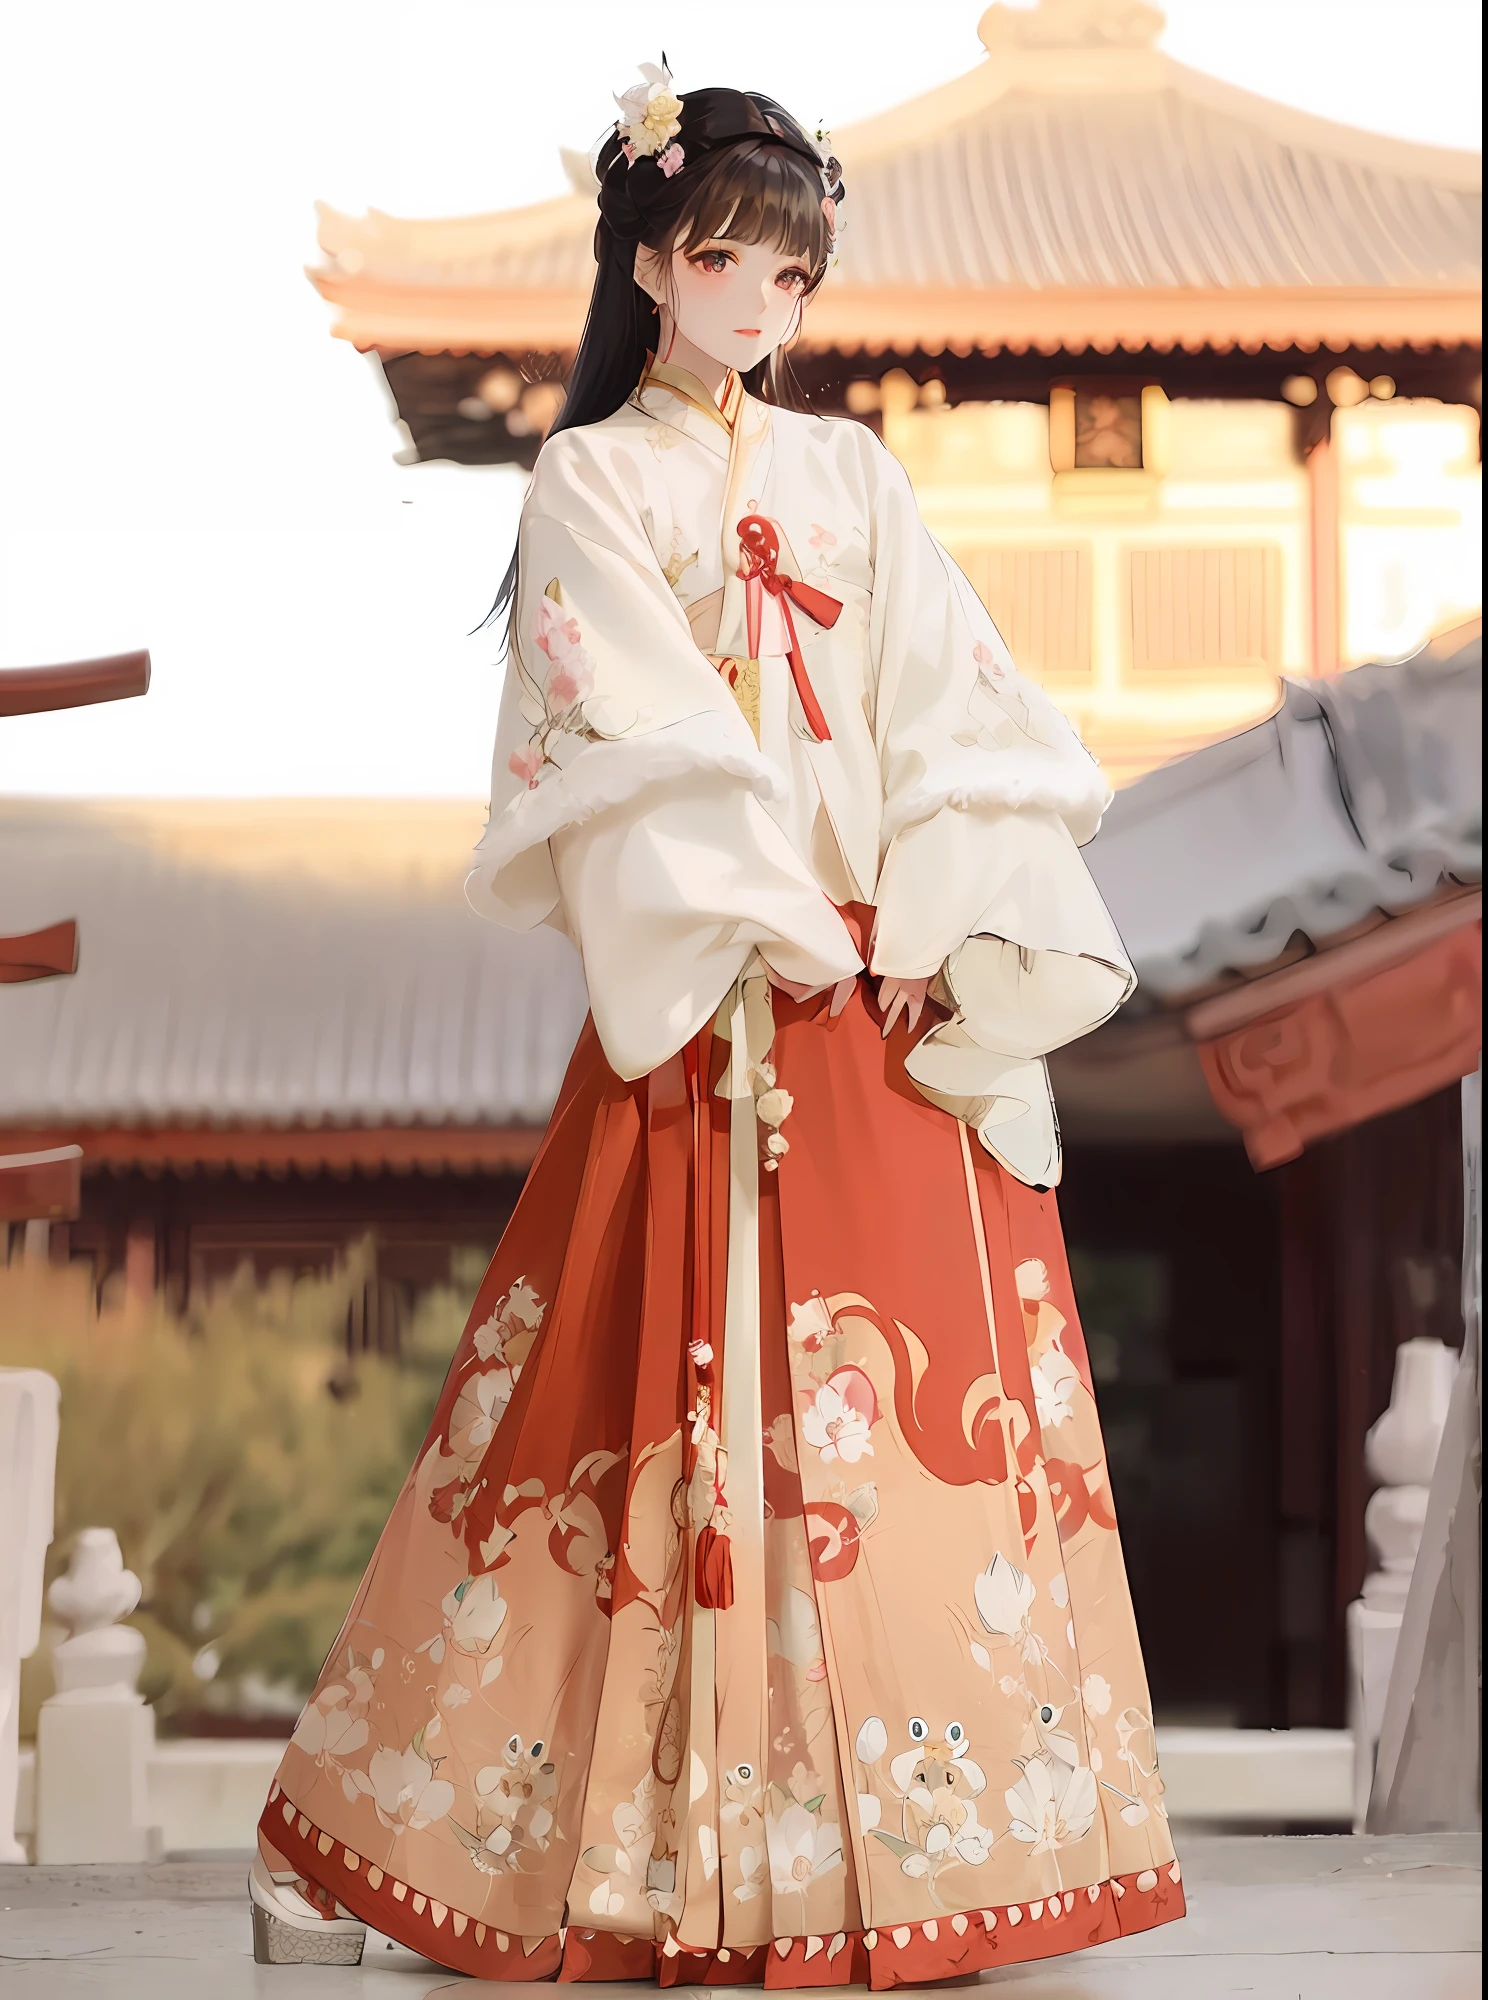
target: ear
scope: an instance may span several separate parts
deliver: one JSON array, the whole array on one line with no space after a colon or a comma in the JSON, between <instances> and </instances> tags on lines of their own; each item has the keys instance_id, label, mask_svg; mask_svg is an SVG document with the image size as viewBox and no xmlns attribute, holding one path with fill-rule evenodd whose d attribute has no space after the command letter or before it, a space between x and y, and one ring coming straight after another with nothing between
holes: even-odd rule
<instances>
[{"instance_id":1,"label":"ear","mask_svg":"<svg viewBox=\"0 0 1488 2000\"><path fill-rule=\"evenodd\" d=\"M637 246L634 265L635 282L658 306L668 303L669 258L664 252L642 243Z\"/></svg>"}]
</instances>

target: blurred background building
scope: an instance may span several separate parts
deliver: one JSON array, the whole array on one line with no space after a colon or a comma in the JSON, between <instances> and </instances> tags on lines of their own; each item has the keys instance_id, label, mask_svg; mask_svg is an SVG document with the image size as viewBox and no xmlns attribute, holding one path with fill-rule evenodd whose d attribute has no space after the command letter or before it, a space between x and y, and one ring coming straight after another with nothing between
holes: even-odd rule
<instances>
[{"instance_id":1,"label":"blurred background building","mask_svg":"<svg viewBox=\"0 0 1488 2000\"><path fill-rule=\"evenodd\" d=\"M983 15L984 61L967 76L834 139L850 188L840 267L810 312L794 365L813 407L872 423L909 468L928 522L966 569L1021 661L1070 713L1122 789L1090 856L1143 982L1123 1015L1053 1064L1068 1157L1061 1195L1160 1721L1337 1729L1349 1707L1345 1617L1367 1568L1365 1433L1388 1403L1397 1350L1412 1338L1461 1345L1462 1139L1458 1081L1478 1060L1481 932L1480 159L1329 124L1180 67L1155 46L1162 17L1131 0L1046 0ZM78 914L86 942L77 976L10 994L0 1026L0 1150L84 1148L80 1219L25 1234L32 1255L87 1276L99 1297L190 1310L235 1271L355 1271L344 1301L347 1351L392 1358L430 1288L460 1284L500 1233L538 1141L586 1005L579 964L557 935L513 936L473 920L458 885L481 809L386 800L86 805L34 800L0 806L6 928ZM572 194L528 209L430 222L322 212L317 286L336 309L335 330L382 370L404 431L404 459L530 465L558 409L587 297L594 201L585 158L571 157Z\"/></svg>"},{"instance_id":2,"label":"blurred background building","mask_svg":"<svg viewBox=\"0 0 1488 2000\"><path fill-rule=\"evenodd\" d=\"M177 1307L245 1262L260 1276L280 1267L328 1272L369 1230L377 1237L381 1303L369 1307L368 1344L396 1345L397 1300L449 1278L452 1250L494 1247L534 1153L587 1006L572 949L550 930L521 940L475 920L461 896L462 861L480 832L481 810L458 802L212 801L113 802L0 801L0 867L10 913L67 908L84 936L76 977L9 993L0 1066L0 1133L11 1152L82 1143L88 1184L81 1219L49 1227L46 1254L57 1265L87 1259L101 1288L112 1281L141 1299L161 1288Z\"/></svg>"},{"instance_id":3,"label":"blurred background building","mask_svg":"<svg viewBox=\"0 0 1488 2000\"><path fill-rule=\"evenodd\" d=\"M967 76L832 138L849 186L840 264L807 316L794 367L814 408L872 422L911 472L927 522L967 570L1021 663L1050 687L1118 783L1268 712L1279 674L1309 675L1403 654L1480 607L1481 156L1386 139L1287 108L1179 65L1156 47L1161 13L1123 0L1047 0L1033 10L991 6L980 23L987 58ZM565 154L574 192L528 209L434 221L322 211L317 286L336 309L335 333L376 357L396 402L411 459L530 464L556 411L587 303L595 210L588 159Z\"/></svg>"}]
</instances>

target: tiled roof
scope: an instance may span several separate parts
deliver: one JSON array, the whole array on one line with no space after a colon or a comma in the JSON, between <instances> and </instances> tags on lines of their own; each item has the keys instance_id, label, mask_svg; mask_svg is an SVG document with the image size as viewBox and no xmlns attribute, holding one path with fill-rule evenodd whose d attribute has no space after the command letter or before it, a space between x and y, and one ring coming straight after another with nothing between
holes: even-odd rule
<instances>
[{"instance_id":1,"label":"tiled roof","mask_svg":"<svg viewBox=\"0 0 1488 2000\"><path fill-rule=\"evenodd\" d=\"M1320 947L1376 917L1401 915L1482 877L1481 624L1402 664L1361 667L1329 681L1285 681L1282 706L1263 723L1157 770L1119 792L1086 856L1131 955L1145 1000L1177 998L1270 965L1299 940Z\"/></svg>"},{"instance_id":2,"label":"tiled roof","mask_svg":"<svg viewBox=\"0 0 1488 2000\"><path fill-rule=\"evenodd\" d=\"M834 138L849 186L840 263L805 319L807 347L880 348L1359 344L1476 340L1480 283L1481 156L1393 140L1314 118L1185 68L1150 45L1157 23L1135 20L1131 7L1091 0L1067 35L1069 7L1050 0L1033 12L992 9L981 30L989 52L976 71ZM405 220L374 212L359 220L322 209L320 291L341 309L336 331L360 346L436 353L573 346L592 277L593 188L528 208L447 220Z\"/></svg>"},{"instance_id":3,"label":"tiled roof","mask_svg":"<svg viewBox=\"0 0 1488 2000\"><path fill-rule=\"evenodd\" d=\"M479 808L380 801L117 805L12 800L0 804L0 930L18 933L66 915L79 918L82 951L76 976L0 988L0 1126L40 1129L174 1125L485 1127L543 1123L547 1119L587 1005L577 954L551 929L520 936L479 920L462 897L462 873L482 818Z\"/></svg>"}]
</instances>

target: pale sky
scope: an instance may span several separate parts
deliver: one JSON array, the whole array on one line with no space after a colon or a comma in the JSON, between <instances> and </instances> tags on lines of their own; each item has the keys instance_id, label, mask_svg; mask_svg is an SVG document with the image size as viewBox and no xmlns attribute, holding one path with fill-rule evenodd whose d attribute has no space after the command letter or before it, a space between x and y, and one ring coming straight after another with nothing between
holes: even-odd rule
<instances>
[{"instance_id":1,"label":"pale sky","mask_svg":"<svg viewBox=\"0 0 1488 2000\"><path fill-rule=\"evenodd\" d=\"M395 466L398 439L373 365L329 336L330 314L302 274L317 259L312 202L409 214L470 213L561 192L560 144L586 148L614 115L610 97L665 47L681 89L722 81L770 91L806 120L842 127L974 66L980 0L220 0L14 0L0 15L0 385L0 666L151 647L156 679L144 701L0 723L0 793L179 795L483 795L501 676L491 635L465 636L485 612L508 555L523 483L511 470ZM1189 65L1344 122L1449 146L1480 145L1480 10L1462 0L1170 0L1164 47Z\"/></svg>"}]
</instances>

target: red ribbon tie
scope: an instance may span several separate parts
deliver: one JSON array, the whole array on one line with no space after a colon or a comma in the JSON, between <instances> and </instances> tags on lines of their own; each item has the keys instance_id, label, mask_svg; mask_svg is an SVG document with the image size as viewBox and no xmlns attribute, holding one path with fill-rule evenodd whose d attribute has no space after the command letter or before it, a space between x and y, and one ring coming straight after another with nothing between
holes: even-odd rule
<instances>
[{"instance_id":1,"label":"red ribbon tie","mask_svg":"<svg viewBox=\"0 0 1488 2000\"><path fill-rule=\"evenodd\" d=\"M789 668L808 724L817 742L830 741L830 732L807 673L791 611L792 603L823 628L831 629L840 614L842 603L820 590L779 573L779 537L773 524L760 514L748 514L739 521L737 530L741 555L739 574L746 584L746 617L750 657L758 659L763 594L767 592L779 602L787 637Z\"/></svg>"}]
</instances>

